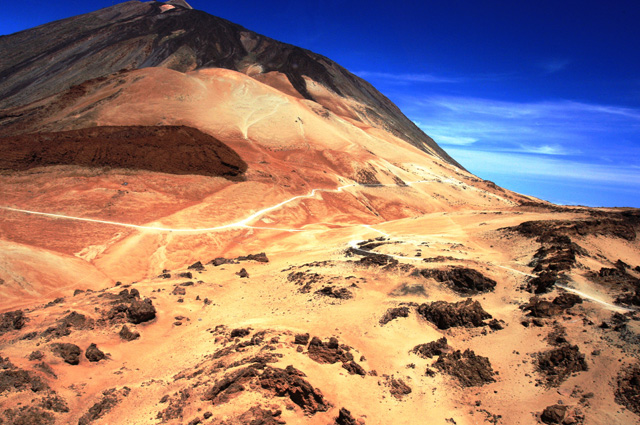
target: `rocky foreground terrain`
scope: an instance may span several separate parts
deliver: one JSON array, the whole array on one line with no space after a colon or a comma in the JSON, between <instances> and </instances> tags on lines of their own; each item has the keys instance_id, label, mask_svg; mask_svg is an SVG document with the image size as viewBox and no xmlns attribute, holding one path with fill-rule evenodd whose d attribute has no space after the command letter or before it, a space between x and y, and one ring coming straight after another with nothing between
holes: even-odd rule
<instances>
[{"instance_id":1,"label":"rocky foreground terrain","mask_svg":"<svg viewBox=\"0 0 640 425\"><path fill-rule=\"evenodd\" d=\"M419 424L631 424L640 422L640 210L559 206L505 190L464 170L371 86L320 55L264 37L175 1L164 3L134 1L1 38L0 107L0 217L0 424Z\"/></svg>"}]
</instances>

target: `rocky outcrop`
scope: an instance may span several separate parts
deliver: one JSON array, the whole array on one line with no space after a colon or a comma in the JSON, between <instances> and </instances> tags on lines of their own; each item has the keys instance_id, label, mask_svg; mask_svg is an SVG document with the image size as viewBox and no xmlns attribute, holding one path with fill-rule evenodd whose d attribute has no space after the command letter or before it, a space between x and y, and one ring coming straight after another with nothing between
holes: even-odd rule
<instances>
[{"instance_id":1,"label":"rocky outcrop","mask_svg":"<svg viewBox=\"0 0 640 425\"><path fill-rule=\"evenodd\" d=\"M536 369L544 376L547 385L553 387L557 386L570 377L574 373L580 372L588 370L584 354L580 353L578 346L566 345L538 354L536 361Z\"/></svg>"},{"instance_id":2,"label":"rocky outcrop","mask_svg":"<svg viewBox=\"0 0 640 425\"><path fill-rule=\"evenodd\" d=\"M312 414L328 410L330 406L325 400L321 392L317 389L311 386L307 381L303 379L306 375L290 365L283 369L271 367L266 367L264 371L260 376L258 381L262 388L271 391L278 397L287 397L306 412Z\"/></svg>"},{"instance_id":3,"label":"rocky outcrop","mask_svg":"<svg viewBox=\"0 0 640 425\"><path fill-rule=\"evenodd\" d=\"M476 355L472 350L467 350L463 352L457 351L450 353L443 353L434 364L434 367L456 378L463 387L468 387L481 386L488 383L495 382L493 377L495 373L488 358Z\"/></svg>"},{"instance_id":4,"label":"rocky outcrop","mask_svg":"<svg viewBox=\"0 0 640 425\"><path fill-rule=\"evenodd\" d=\"M101 418L105 415L119 403L121 402L122 398L127 397L131 391L128 387L124 387L119 390L114 388L103 391L102 396L95 404L90 407L86 413L82 415L78 422L78 425L87 425Z\"/></svg>"},{"instance_id":5,"label":"rocky outcrop","mask_svg":"<svg viewBox=\"0 0 640 425\"><path fill-rule=\"evenodd\" d=\"M350 411L342 407L339 411L338 417L335 418L335 422L331 425L359 425L358 421L352 416Z\"/></svg>"},{"instance_id":6,"label":"rocky outcrop","mask_svg":"<svg viewBox=\"0 0 640 425\"><path fill-rule=\"evenodd\" d=\"M54 353L60 357L67 363L71 365L78 365L80 361L81 349L77 345L69 343L56 343L51 345L51 348Z\"/></svg>"},{"instance_id":7,"label":"rocky outcrop","mask_svg":"<svg viewBox=\"0 0 640 425\"><path fill-rule=\"evenodd\" d=\"M540 242L550 242L559 235L576 236L598 235L611 236L631 241L636 240L636 233L637 229L640 225L640 210L631 210L615 211L617 212L591 211L592 218L569 220L530 221L524 222L512 229L525 236L537 238Z\"/></svg>"},{"instance_id":8,"label":"rocky outcrop","mask_svg":"<svg viewBox=\"0 0 640 425\"><path fill-rule=\"evenodd\" d=\"M106 357L105 353L100 350L95 343L93 343L86 349L85 353L85 357L91 362L98 362L106 358Z\"/></svg>"},{"instance_id":9,"label":"rocky outcrop","mask_svg":"<svg viewBox=\"0 0 640 425\"><path fill-rule=\"evenodd\" d=\"M636 365L624 371L617 377L617 387L615 391L615 401L619 404L624 406L633 412L637 415L640 415L640 366Z\"/></svg>"},{"instance_id":10,"label":"rocky outcrop","mask_svg":"<svg viewBox=\"0 0 640 425\"><path fill-rule=\"evenodd\" d=\"M439 356L450 351L451 347L449 346L446 338L442 336L442 338L425 344L421 344L414 347L410 352L415 354L422 358L429 359L434 357Z\"/></svg>"},{"instance_id":11,"label":"rocky outcrop","mask_svg":"<svg viewBox=\"0 0 640 425\"><path fill-rule=\"evenodd\" d=\"M131 331L127 325L123 325L123 326L119 332L119 334L120 338L126 341L132 341L137 339L140 337L140 333L136 331Z\"/></svg>"},{"instance_id":12,"label":"rocky outcrop","mask_svg":"<svg viewBox=\"0 0 640 425\"><path fill-rule=\"evenodd\" d=\"M496 281L486 277L479 272L475 270L463 267L454 267L447 269L426 269L420 270L420 274L424 277L433 279L438 282L447 284L453 290L459 294L467 296L492 291L496 286Z\"/></svg>"},{"instance_id":13,"label":"rocky outcrop","mask_svg":"<svg viewBox=\"0 0 640 425\"><path fill-rule=\"evenodd\" d=\"M31 372L18 368L11 363L8 358L4 358L0 356L0 394L11 391L24 391L29 390L35 393L41 392L49 389L49 386L37 375Z\"/></svg>"},{"instance_id":14,"label":"rocky outcrop","mask_svg":"<svg viewBox=\"0 0 640 425\"><path fill-rule=\"evenodd\" d=\"M26 322L26 317L21 309L14 311L9 312L0 314L0 335L13 330L19 330L23 328Z\"/></svg>"},{"instance_id":15,"label":"rocky outcrop","mask_svg":"<svg viewBox=\"0 0 640 425\"><path fill-rule=\"evenodd\" d=\"M48 327L45 331L42 332L41 336L50 339L58 338L70 335L73 330L93 329L94 325L94 321L83 314L73 311L62 318L56 321L55 326Z\"/></svg>"},{"instance_id":16,"label":"rocky outcrop","mask_svg":"<svg viewBox=\"0 0 640 425\"><path fill-rule=\"evenodd\" d=\"M546 424L561 424L565 417L568 408L564 405L560 405L556 404L557 405L552 405L545 408L540 417L541 421Z\"/></svg>"},{"instance_id":17,"label":"rocky outcrop","mask_svg":"<svg viewBox=\"0 0 640 425\"><path fill-rule=\"evenodd\" d=\"M127 309L127 316L128 320L132 323L137 324L150 321L156 318L156 310L151 300L149 299L142 300L136 299L130 305Z\"/></svg>"},{"instance_id":18,"label":"rocky outcrop","mask_svg":"<svg viewBox=\"0 0 640 425\"><path fill-rule=\"evenodd\" d=\"M393 269L398 266L399 263L397 259L394 258L387 255L381 254L365 253L367 254L356 263L363 265L367 267L379 267L386 270Z\"/></svg>"},{"instance_id":19,"label":"rocky outcrop","mask_svg":"<svg viewBox=\"0 0 640 425\"><path fill-rule=\"evenodd\" d=\"M411 387L406 384L402 379L398 379L391 377L388 381L389 389L390 393L397 399L400 400L411 393L412 393Z\"/></svg>"},{"instance_id":20,"label":"rocky outcrop","mask_svg":"<svg viewBox=\"0 0 640 425\"><path fill-rule=\"evenodd\" d=\"M578 295L569 293L563 293L550 301L537 297L532 297L526 305L522 306L523 310L528 312L530 316L538 318L549 318L561 314L566 310L577 304L581 304L583 301Z\"/></svg>"},{"instance_id":21,"label":"rocky outcrop","mask_svg":"<svg viewBox=\"0 0 640 425\"><path fill-rule=\"evenodd\" d=\"M480 303L469 298L463 301L454 303L450 303L443 301L438 301L427 304L420 305L417 310L418 314L434 324L440 329L448 329L452 327L478 327L486 325L485 320L493 317L483 309Z\"/></svg>"},{"instance_id":22,"label":"rocky outcrop","mask_svg":"<svg viewBox=\"0 0 640 425\"><path fill-rule=\"evenodd\" d=\"M353 293L349 289L345 288L340 288L332 286L326 286L321 289L315 292L318 295L324 296L332 298L345 300L353 298Z\"/></svg>"},{"instance_id":23,"label":"rocky outcrop","mask_svg":"<svg viewBox=\"0 0 640 425\"><path fill-rule=\"evenodd\" d=\"M380 325L384 325L397 318L401 318L401 317L405 318L409 316L410 311L409 307L404 306L402 307L389 308L383 316L379 321Z\"/></svg>"},{"instance_id":24,"label":"rocky outcrop","mask_svg":"<svg viewBox=\"0 0 640 425\"><path fill-rule=\"evenodd\" d=\"M332 364L338 362L347 362L353 360L353 356L349 351L345 349L346 347L340 345L338 339L334 337L331 337L328 342L323 342L319 337L314 337L309 344L308 353L310 358L319 363L325 363Z\"/></svg>"},{"instance_id":25,"label":"rocky outcrop","mask_svg":"<svg viewBox=\"0 0 640 425\"><path fill-rule=\"evenodd\" d=\"M229 402L230 398L245 390L245 386L251 382L255 382L263 389L279 397L287 397L293 402L309 414L328 410L329 404L325 401L321 392L310 385L304 378L305 374L290 365L283 369L261 365L252 365L228 374L222 379L218 381L206 392L204 399L209 400L216 404Z\"/></svg>"}]
</instances>

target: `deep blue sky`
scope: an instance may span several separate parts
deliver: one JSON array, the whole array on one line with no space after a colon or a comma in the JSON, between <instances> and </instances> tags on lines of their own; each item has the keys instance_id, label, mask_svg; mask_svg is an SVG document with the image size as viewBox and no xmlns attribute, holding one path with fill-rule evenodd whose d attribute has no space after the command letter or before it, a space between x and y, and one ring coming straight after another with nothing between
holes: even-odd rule
<instances>
[{"instance_id":1,"label":"deep blue sky","mask_svg":"<svg viewBox=\"0 0 640 425\"><path fill-rule=\"evenodd\" d=\"M241 1L228 2L192 0L191 5L273 38L321 53L371 82L470 171L511 189L555 202L596 206L640 206L640 1L482 1L301 1ZM0 18L0 34L7 34L54 20L106 7L118 2L94 0L52 1L24 0L5 4Z\"/></svg>"}]
</instances>

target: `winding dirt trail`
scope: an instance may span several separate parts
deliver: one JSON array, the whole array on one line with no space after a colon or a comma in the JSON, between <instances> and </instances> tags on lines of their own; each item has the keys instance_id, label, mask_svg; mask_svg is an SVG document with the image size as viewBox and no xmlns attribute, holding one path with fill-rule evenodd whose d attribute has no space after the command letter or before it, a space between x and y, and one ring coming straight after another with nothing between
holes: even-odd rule
<instances>
[{"instance_id":1,"label":"winding dirt trail","mask_svg":"<svg viewBox=\"0 0 640 425\"><path fill-rule=\"evenodd\" d=\"M131 228L148 231L187 233L203 233L220 231L235 228L246 228L262 230L270 230L288 232L300 232L311 231L304 229L293 229L258 226L252 226L251 223L263 216L284 206L299 200L312 198L321 193L339 193L354 187L366 187L370 188L381 187L402 187L395 184L364 184L352 183L332 189L313 189L308 194L294 196L274 205L260 210L238 221L218 226L205 228L171 228L158 226L140 225L104 220L27 210L4 206L0 206L3 210L60 219L82 221ZM594 296L564 285L556 284L557 287L578 295L582 298L599 304L608 310L620 312L634 311L628 308L617 306ZM348 245L354 250L365 255L370 254L376 253L359 247L360 240L351 240ZM391 257L408 261L423 261L422 257L414 257L391 254L383 254ZM534 275L502 265L495 266L523 276L536 277ZM366 224L356 225L362 226L387 238L393 237L385 232ZM408 187L416 184L433 183L438 180L422 180L411 182L405 182ZM449 184L455 184L451 179L439 181Z\"/></svg>"},{"instance_id":2,"label":"winding dirt trail","mask_svg":"<svg viewBox=\"0 0 640 425\"><path fill-rule=\"evenodd\" d=\"M307 194L294 196L277 204L258 211L241 220L234 222L218 226L205 228L171 228L158 226L138 225L113 221L81 217L77 217L59 214L35 211L4 206L0 206L0 209L27 214L43 216L53 218L89 222L145 230L165 232L183 232L188 233L211 232L219 231L234 228L250 228L264 230L271 230L291 232L297 232L306 231L303 229L293 229L257 226L252 226L249 224L266 214L298 200L314 198L319 193L338 193L352 187L402 187L395 184L359 184L355 183L341 186L335 189L314 189ZM436 180L422 180L413 182L406 182L407 186L423 183L432 183Z\"/></svg>"}]
</instances>

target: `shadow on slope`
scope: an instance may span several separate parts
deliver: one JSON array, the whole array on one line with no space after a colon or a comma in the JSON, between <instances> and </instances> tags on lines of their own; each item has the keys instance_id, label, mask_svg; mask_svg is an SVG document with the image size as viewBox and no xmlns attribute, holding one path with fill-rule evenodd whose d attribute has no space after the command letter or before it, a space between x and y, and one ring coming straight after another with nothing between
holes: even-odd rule
<instances>
[{"instance_id":1,"label":"shadow on slope","mask_svg":"<svg viewBox=\"0 0 640 425\"><path fill-rule=\"evenodd\" d=\"M87 167L109 167L151 171L174 174L192 174L210 176L221 176L231 180L239 180L247 169L247 165L236 152L215 138L194 128L183 126L124 126L122 127L97 127L61 132L27 134L17 136L0 138L0 150L6 153L0 159L0 170L21 171L42 166L65 165L75 165Z\"/></svg>"}]
</instances>

